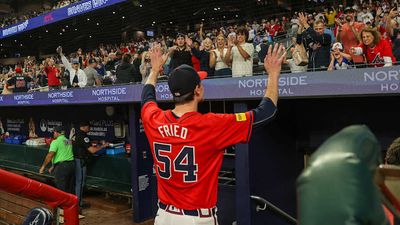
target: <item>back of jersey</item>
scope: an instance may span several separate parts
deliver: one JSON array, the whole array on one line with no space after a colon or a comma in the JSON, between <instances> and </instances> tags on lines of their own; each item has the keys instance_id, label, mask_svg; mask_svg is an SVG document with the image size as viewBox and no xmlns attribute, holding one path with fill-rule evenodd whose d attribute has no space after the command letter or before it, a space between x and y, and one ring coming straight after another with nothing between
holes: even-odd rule
<instances>
[{"instance_id":1,"label":"back of jersey","mask_svg":"<svg viewBox=\"0 0 400 225\"><path fill-rule=\"evenodd\" d=\"M211 113L203 115L197 112L189 112L178 118L170 111L161 111L155 102L147 102L142 109L142 119L144 127L153 155L158 184L158 195L161 202L165 204L172 205L182 209L191 210L201 208L213 208L216 204L217 198L218 176L219 170L221 166L223 157L223 149L236 143L248 141L251 134L252 116L251 112L236 114L215 114Z\"/></svg>"}]
</instances>

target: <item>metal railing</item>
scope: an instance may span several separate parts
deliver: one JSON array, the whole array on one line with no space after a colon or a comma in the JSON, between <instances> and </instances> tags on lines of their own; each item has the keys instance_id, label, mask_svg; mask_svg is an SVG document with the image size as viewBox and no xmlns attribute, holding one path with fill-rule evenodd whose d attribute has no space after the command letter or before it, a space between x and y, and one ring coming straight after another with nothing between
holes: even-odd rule
<instances>
[{"instance_id":1,"label":"metal railing","mask_svg":"<svg viewBox=\"0 0 400 225\"><path fill-rule=\"evenodd\" d=\"M270 211L274 213L283 219L287 221L291 224L297 224L297 220L270 202L263 198L258 196L252 195L249 197L257 203L256 210L258 212L264 211L266 210Z\"/></svg>"}]
</instances>

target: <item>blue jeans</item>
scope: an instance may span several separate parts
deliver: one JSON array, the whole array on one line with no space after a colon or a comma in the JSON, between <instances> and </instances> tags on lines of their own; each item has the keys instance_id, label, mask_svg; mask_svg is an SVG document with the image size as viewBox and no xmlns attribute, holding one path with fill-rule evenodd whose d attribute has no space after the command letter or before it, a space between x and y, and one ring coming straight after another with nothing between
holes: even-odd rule
<instances>
[{"instance_id":1,"label":"blue jeans","mask_svg":"<svg viewBox=\"0 0 400 225\"><path fill-rule=\"evenodd\" d=\"M82 206L83 201L82 199L83 193L83 189L85 184L86 174L86 165L84 164L84 160L77 158L75 158L75 179L76 177L75 184L75 193L78 198L79 206Z\"/></svg>"}]
</instances>

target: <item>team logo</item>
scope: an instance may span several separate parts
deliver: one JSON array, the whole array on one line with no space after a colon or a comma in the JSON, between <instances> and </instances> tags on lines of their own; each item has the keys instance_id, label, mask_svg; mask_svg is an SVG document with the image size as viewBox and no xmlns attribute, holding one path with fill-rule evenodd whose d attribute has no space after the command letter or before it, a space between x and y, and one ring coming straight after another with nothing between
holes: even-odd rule
<instances>
[{"instance_id":1,"label":"team logo","mask_svg":"<svg viewBox=\"0 0 400 225\"><path fill-rule=\"evenodd\" d=\"M377 53L372 62L372 64L383 64L384 62L383 56L382 58L380 53Z\"/></svg>"},{"instance_id":2,"label":"team logo","mask_svg":"<svg viewBox=\"0 0 400 225\"><path fill-rule=\"evenodd\" d=\"M85 143L89 143L90 141L88 137L85 137L84 139Z\"/></svg>"},{"instance_id":3,"label":"team logo","mask_svg":"<svg viewBox=\"0 0 400 225\"><path fill-rule=\"evenodd\" d=\"M43 119L40 121L40 128L42 132L46 132L48 126L47 125L47 121Z\"/></svg>"}]
</instances>

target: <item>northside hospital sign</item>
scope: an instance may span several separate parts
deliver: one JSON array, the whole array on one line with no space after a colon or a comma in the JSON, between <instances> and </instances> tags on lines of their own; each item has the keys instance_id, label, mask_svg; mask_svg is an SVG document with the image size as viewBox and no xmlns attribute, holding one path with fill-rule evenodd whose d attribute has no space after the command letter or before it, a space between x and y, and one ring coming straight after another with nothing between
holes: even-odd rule
<instances>
[{"instance_id":1,"label":"northside hospital sign","mask_svg":"<svg viewBox=\"0 0 400 225\"><path fill-rule=\"evenodd\" d=\"M17 24L0 30L0 39L33 29L53 23L70 18L77 15L87 13L92 11L119 3L127 1L128 0L86 0L52 11Z\"/></svg>"},{"instance_id":2,"label":"northside hospital sign","mask_svg":"<svg viewBox=\"0 0 400 225\"><path fill-rule=\"evenodd\" d=\"M299 98L333 96L347 96L400 94L400 66L380 68L357 69L326 72L328 71L291 74L282 74L279 80L279 95L283 98ZM7 95L0 95L0 107L12 106L53 105L90 104L119 103L140 103L143 84L132 85L108 86L93 88L71 89L46 92L22 93ZM268 83L268 76L255 76L235 78L209 79L202 81L205 88L205 100L225 100L230 101L246 99L261 99ZM157 84L156 93L158 101L170 101L172 97L166 82Z\"/></svg>"}]
</instances>

